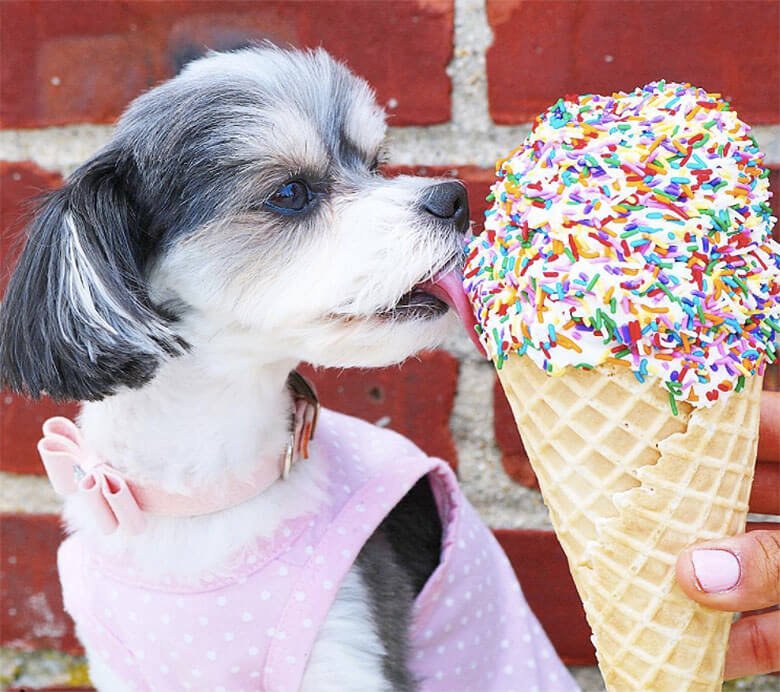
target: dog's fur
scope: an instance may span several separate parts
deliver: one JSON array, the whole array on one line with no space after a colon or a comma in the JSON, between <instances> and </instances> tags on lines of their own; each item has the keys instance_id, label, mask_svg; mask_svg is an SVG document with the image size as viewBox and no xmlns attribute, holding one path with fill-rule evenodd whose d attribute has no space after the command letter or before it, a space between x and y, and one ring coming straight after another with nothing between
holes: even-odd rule
<instances>
[{"instance_id":1,"label":"dog's fur","mask_svg":"<svg viewBox=\"0 0 780 692\"><path fill-rule=\"evenodd\" d=\"M440 300L409 289L458 261L469 220L463 188L458 183L406 176L386 180L378 174L386 123L369 87L324 52L286 51L268 45L211 55L189 64L180 75L136 99L122 117L110 142L46 200L29 231L29 238L5 297L0 324L0 364L4 384L17 391L85 401L79 420L86 439L100 455L124 472L174 492L215 482L228 470L247 478L258 459L278 459L288 438L291 398L284 385L289 371L301 360L324 366L379 366L397 362L422 349L436 346L456 320ZM366 545L342 587L316 643L303 683L306 690L411 690L417 687L406 664L411 603L439 560L441 526L425 479L398 505ZM270 536L278 525L317 503L318 466L297 464L289 477L246 503L209 516L182 519L153 517L142 535L96 537L102 552L129 552L140 571L150 576L172 573L191 575L217 564L258 536ZM93 681L100 689L118 692L125 688L86 642ZM65 517L70 530L95 531L77 498L66 502ZM303 210L289 214L294 196L308 200Z\"/></svg>"}]
</instances>

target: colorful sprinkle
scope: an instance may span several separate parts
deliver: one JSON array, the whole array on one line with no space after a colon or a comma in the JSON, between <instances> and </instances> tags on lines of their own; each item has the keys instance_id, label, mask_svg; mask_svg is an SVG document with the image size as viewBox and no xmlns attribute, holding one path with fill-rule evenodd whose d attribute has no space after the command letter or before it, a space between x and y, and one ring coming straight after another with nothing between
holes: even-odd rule
<instances>
[{"instance_id":1,"label":"colorful sprinkle","mask_svg":"<svg viewBox=\"0 0 780 692\"><path fill-rule=\"evenodd\" d=\"M485 232L470 241L464 284L481 326L481 338L498 364L515 352L528 354L548 374L561 374L568 366L591 369L605 362L630 368L640 382L655 375L668 390L673 412L681 399L705 407L743 388L746 376L763 373L767 363L775 362L780 334L780 246L773 239L767 175L754 137L720 96L683 84L656 82L628 93L563 98L537 120L524 145L497 164L497 179L492 188L493 208L486 213Z\"/></svg>"}]
</instances>

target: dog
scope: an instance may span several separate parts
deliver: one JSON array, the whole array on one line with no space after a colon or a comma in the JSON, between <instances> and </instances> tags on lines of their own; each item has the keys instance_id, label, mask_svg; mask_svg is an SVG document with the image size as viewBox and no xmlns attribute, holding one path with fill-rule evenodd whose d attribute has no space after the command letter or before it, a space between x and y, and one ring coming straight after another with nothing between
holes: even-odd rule
<instances>
[{"instance_id":1,"label":"dog","mask_svg":"<svg viewBox=\"0 0 780 692\"><path fill-rule=\"evenodd\" d=\"M4 385L17 392L83 401L78 428L61 418L49 422L40 450L56 488L67 495L63 514L70 535L58 554L65 601L87 653L92 681L101 690L157 689L450 690L484 689L575 689L525 603L505 556L458 491L448 467L393 433L323 410L318 422L315 396L294 370L299 361L330 367L385 366L437 345L469 310L458 288L469 218L466 190L457 180L381 176L386 119L368 85L321 49L305 52L262 45L207 56L188 64L179 75L135 99L121 118L109 143L45 199L34 220L0 312L0 369ZM438 590L445 583L460 590L456 598ZM258 468L271 474L262 484L255 479Z\"/></svg>"}]
</instances>

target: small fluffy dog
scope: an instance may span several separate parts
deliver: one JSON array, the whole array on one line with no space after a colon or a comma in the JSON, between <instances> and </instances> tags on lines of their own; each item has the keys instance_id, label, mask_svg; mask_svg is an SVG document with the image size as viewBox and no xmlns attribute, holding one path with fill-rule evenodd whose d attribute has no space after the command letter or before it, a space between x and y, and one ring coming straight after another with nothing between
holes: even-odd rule
<instances>
[{"instance_id":1,"label":"small fluffy dog","mask_svg":"<svg viewBox=\"0 0 780 692\"><path fill-rule=\"evenodd\" d=\"M250 484L258 466L289 465L295 402L287 377L300 361L339 367L387 365L438 344L455 322L456 293L443 277L457 276L469 220L465 189L459 182L407 176L385 179L379 175L385 119L368 86L322 51L298 52L263 46L206 56L130 104L109 144L44 201L3 301L0 351L3 383L18 392L84 401L79 421L88 469L100 460L137 486L180 497L214 488L218 504L203 512L145 512L143 532L127 527L103 535L83 492L68 496L64 513L68 528L87 547L77 556L60 554L66 601L87 651L92 679L100 691L197 689L412 690L481 667L496 689L532 689L535 672L529 664L521 678L501 656L529 641L550 660L555 658L524 604L517 607L526 632L510 642L506 617L523 597L483 526L458 539L451 514L458 501L446 471L429 460L427 470L370 523L339 525L338 536L361 530L360 549L338 582L322 581L330 596L290 588L284 611L318 600L325 610L319 623L302 613L293 631L259 624L294 570L308 562L314 571L327 561L319 545L302 540L335 489L351 502L356 491L336 478L348 462L360 473L376 459L391 470L397 455L423 456L399 436L325 412L306 460L293 466L287 477L231 502L225 476ZM416 602L449 549L458 570L439 574L438 581L465 585L460 606L442 595L454 614L440 626L446 637L436 642L434 627L415 633ZM426 680L414 662L437 652L416 650L415 637L456 658ZM271 648L299 644L300 654L293 648L273 664ZM292 667L288 687L273 677L284 664ZM261 561L268 575L268 586L251 582ZM81 571L69 586L63 573L74 560ZM497 571L469 583L469 576L495 562ZM118 491L110 474L102 477L107 495ZM351 437L368 441L341 456ZM489 591L502 602L478 605ZM380 503L353 503L357 513ZM352 548L331 549L333 561ZM86 469L74 462L77 482ZM109 584L104 574L121 565ZM470 689L450 682L440 689ZM221 666L219 685L210 672Z\"/></svg>"}]
</instances>

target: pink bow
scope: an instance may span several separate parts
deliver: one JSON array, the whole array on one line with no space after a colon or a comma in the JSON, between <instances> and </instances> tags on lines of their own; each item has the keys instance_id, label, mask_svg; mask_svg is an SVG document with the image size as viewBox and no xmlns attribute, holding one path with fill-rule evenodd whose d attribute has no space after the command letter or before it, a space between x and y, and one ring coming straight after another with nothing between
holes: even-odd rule
<instances>
[{"instance_id":1,"label":"pink bow","mask_svg":"<svg viewBox=\"0 0 780 692\"><path fill-rule=\"evenodd\" d=\"M109 465L101 462L89 449L76 425L69 419L62 417L47 419L43 427L43 437L38 444L38 450L53 488L60 495L80 494L90 509L100 530L108 535L121 526L133 535L139 533L145 529L145 518L124 476Z\"/></svg>"}]
</instances>

